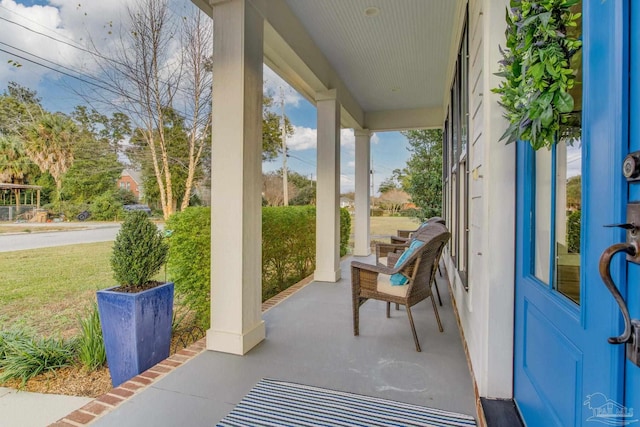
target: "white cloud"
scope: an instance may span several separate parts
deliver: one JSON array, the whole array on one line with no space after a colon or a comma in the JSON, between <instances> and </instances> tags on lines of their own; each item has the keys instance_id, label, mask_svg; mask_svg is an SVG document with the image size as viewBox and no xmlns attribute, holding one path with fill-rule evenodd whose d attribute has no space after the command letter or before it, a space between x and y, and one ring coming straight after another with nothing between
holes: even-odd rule
<instances>
[{"instance_id":1,"label":"white cloud","mask_svg":"<svg viewBox=\"0 0 640 427\"><path fill-rule=\"evenodd\" d=\"M340 192L342 193L347 192L354 191L355 185L355 176L352 174L341 174L340 177Z\"/></svg>"},{"instance_id":2,"label":"white cloud","mask_svg":"<svg viewBox=\"0 0 640 427\"><path fill-rule=\"evenodd\" d=\"M287 146L289 150L295 151L299 151L313 148L315 149L317 145L317 130L312 128L297 126L294 125L294 134L287 138Z\"/></svg>"},{"instance_id":3,"label":"white cloud","mask_svg":"<svg viewBox=\"0 0 640 427\"><path fill-rule=\"evenodd\" d=\"M287 145L291 151L304 150L317 147L317 129L299 126L294 126L294 134L287 139ZM353 154L355 147L355 137L352 129L341 129L340 136L341 147L349 153Z\"/></svg>"},{"instance_id":4,"label":"white cloud","mask_svg":"<svg viewBox=\"0 0 640 427\"><path fill-rule=\"evenodd\" d=\"M380 141L380 139L377 133L373 133L370 139L371 143L374 144L378 144Z\"/></svg>"},{"instance_id":5,"label":"white cloud","mask_svg":"<svg viewBox=\"0 0 640 427\"><path fill-rule=\"evenodd\" d=\"M12 80L36 90L45 78L56 80L64 76L55 71L19 58L18 55L27 58L55 69L84 78L94 73L96 66L95 58L83 49L107 52L109 46L119 42L119 32L127 30L119 26L127 24L127 6L136 4L136 0L114 0L104 1L50 0L48 5L42 6L38 5L26 6L13 0L0 0L0 16L6 20L0 20L1 48L13 53L0 52L0 83ZM196 8L193 4L171 0L170 9L179 17ZM7 61L16 61L22 67L16 67Z\"/></svg>"},{"instance_id":6,"label":"white cloud","mask_svg":"<svg viewBox=\"0 0 640 427\"><path fill-rule=\"evenodd\" d=\"M70 68L79 66L81 54L79 50L60 42L28 30L27 27L40 32L70 43L75 43L75 34L65 27L60 14L60 10L55 7L35 5L28 7L17 3L13 0L1 0L0 5L0 16L6 20L0 20L0 32L2 36L2 43L1 48L12 53L0 52L0 81L5 82L13 80L25 85L34 86L40 81L43 75L49 74L59 78L58 74L30 62L23 58L28 58L55 68L59 67L45 61L45 59ZM36 58L30 54L36 55L44 59Z\"/></svg>"},{"instance_id":7,"label":"white cloud","mask_svg":"<svg viewBox=\"0 0 640 427\"><path fill-rule=\"evenodd\" d=\"M274 100L274 104L279 105L284 97L285 105L298 106L302 98L302 97L272 70L264 64L263 69L263 90L264 94L273 97Z\"/></svg>"},{"instance_id":8,"label":"white cloud","mask_svg":"<svg viewBox=\"0 0 640 427\"><path fill-rule=\"evenodd\" d=\"M355 167L355 161L348 161L347 164L348 167L353 168Z\"/></svg>"},{"instance_id":9,"label":"white cloud","mask_svg":"<svg viewBox=\"0 0 640 427\"><path fill-rule=\"evenodd\" d=\"M566 154L567 160L567 168L566 175L567 179L577 175L581 175L582 171L581 169L582 163L582 146L581 141L579 143L575 143L572 145L567 145L567 150Z\"/></svg>"},{"instance_id":10,"label":"white cloud","mask_svg":"<svg viewBox=\"0 0 640 427\"><path fill-rule=\"evenodd\" d=\"M347 129L349 128L345 129L341 129L340 136L341 141L340 142L342 147L344 147L352 151L356 150L355 149L355 138L353 129Z\"/></svg>"}]
</instances>

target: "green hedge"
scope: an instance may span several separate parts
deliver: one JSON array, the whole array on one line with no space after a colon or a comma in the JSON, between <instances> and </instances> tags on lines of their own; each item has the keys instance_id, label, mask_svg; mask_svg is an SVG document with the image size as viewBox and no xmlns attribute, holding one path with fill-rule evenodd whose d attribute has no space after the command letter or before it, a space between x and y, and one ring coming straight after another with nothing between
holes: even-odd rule
<instances>
[{"instance_id":1,"label":"green hedge","mask_svg":"<svg viewBox=\"0 0 640 427\"><path fill-rule=\"evenodd\" d=\"M262 297L264 301L299 281L313 272L315 268L315 244L316 210L314 206L291 206L287 207L262 207ZM209 325L210 265L210 208L198 207L190 207L184 211L173 215L167 222L165 228L170 231L170 247L168 265L170 277L175 283L176 294L196 313L199 325L206 329ZM343 257L347 252L351 226L351 219L347 209L340 209L340 253Z\"/></svg>"},{"instance_id":2,"label":"green hedge","mask_svg":"<svg viewBox=\"0 0 640 427\"><path fill-rule=\"evenodd\" d=\"M315 268L315 206L290 206L288 207L264 207L262 214L262 245L263 301L268 299L310 274Z\"/></svg>"},{"instance_id":3,"label":"green hedge","mask_svg":"<svg viewBox=\"0 0 640 427\"><path fill-rule=\"evenodd\" d=\"M580 253L580 244L581 222L581 210L576 210L568 215L567 220L567 247L568 253Z\"/></svg>"},{"instance_id":4,"label":"green hedge","mask_svg":"<svg viewBox=\"0 0 640 427\"><path fill-rule=\"evenodd\" d=\"M340 256L343 257L348 253L350 236L351 232L351 216L349 212L346 208L341 208L340 211Z\"/></svg>"},{"instance_id":5,"label":"green hedge","mask_svg":"<svg viewBox=\"0 0 640 427\"><path fill-rule=\"evenodd\" d=\"M172 215L165 224L166 233L169 237L169 256L167 265L171 279L175 282L174 287L176 293L185 305L194 311L198 325L204 328L208 328L210 317L210 270L211 214L210 208L202 207L189 207L182 212Z\"/></svg>"}]
</instances>

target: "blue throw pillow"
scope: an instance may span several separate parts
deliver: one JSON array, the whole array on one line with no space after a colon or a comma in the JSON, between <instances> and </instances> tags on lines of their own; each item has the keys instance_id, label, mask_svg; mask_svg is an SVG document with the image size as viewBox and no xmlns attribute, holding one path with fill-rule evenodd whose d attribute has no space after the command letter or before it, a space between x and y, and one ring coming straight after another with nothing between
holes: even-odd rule
<instances>
[{"instance_id":1,"label":"blue throw pillow","mask_svg":"<svg viewBox=\"0 0 640 427\"><path fill-rule=\"evenodd\" d=\"M419 240L414 240L406 250L402 254L396 262L395 267L400 266L405 260L411 256L416 249L422 246L425 243ZM390 276L390 282L392 286L400 286L405 285L408 281L407 277L400 273L396 273Z\"/></svg>"}]
</instances>

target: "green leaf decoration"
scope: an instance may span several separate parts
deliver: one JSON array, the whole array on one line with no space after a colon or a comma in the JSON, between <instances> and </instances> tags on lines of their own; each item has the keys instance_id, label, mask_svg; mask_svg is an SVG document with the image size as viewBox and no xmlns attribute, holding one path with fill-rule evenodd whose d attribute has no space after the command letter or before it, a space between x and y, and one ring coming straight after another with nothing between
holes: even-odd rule
<instances>
[{"instance_id":1,"label":"green leaf decoration","mask_svg":"<svg viewBox=\"0 0 640 427\"><path fill-rule=\"evenodd\" d=\"M562 92L558 92L556 102L557 108L560 113L568 113L572 111L574 106L574 100L571 94L564 92L560 91Z\"/></svg>"},{"instance_id":2,"label":"green leaf decoration","mask_svg":"<svg viewBox=\"0 0 640 427\"><path fill-rule=\"evenodd\" d=\"M509 122L509 126L500 140L509 143L519 140L527 140L534 149L549 148L554 145L561 120L574 109L574 100L569 91L575 86L576 70L571 68L571 57L582 47L582 42L574 37L568 28L576 27L582 13L573 13L570 8L580 3L580 0L510 0L510 6L506 11L506 47L501 47L502 58L499 71L496 75L503 79L499 86L491 91L500 95L500 104L504 110L504 116Z\"/></svg>"}]
</instances>

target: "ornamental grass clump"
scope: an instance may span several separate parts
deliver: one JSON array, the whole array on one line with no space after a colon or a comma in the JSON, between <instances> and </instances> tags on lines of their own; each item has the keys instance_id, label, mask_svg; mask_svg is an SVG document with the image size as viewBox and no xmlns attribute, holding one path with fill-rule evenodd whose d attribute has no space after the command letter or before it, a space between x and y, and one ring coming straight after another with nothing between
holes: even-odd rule
<instances>
[{"instance_id":1,"label":"ornamental grass clump","mask_svg":"<svg viewBox=\"0 0 640 427\"><path fill-rule=\"evenodd\" d=\"M97 303L94 301L86 312L86 316L78 319L81 333L78 339L78 359L87 371L94 371L106 364L106 353L100 321L98 307Z\"/></svg>"},{"instance_id":2,"label":"ornamental grass clump","mask_svg":"<svg viewBox=\"0 0 640 427\"><path fill-rule=\"evenodd\" d=\"M168 245L165 240L162 233L143 211L134 211L127 215L115 240L111 260L111 265L114 273L114 277L120 287L114 290L125 292L137 292L157 286L159 283L151 280L158 272L167 259L168 251Z\"/></svg>"},{"instance_id":3,"label":"ornamental grass clump","mask_svg":"<svg viewBox=\"0 0 640 427\"><path fill-rule=\"evenodd\" d=\"M568 122L568 114L574 110L574 99L570 92L576 83L576 71L572 63L572 59L582 46L577 29L581 13L574 11L581 0L511 0L507 13L506 48L500 50L504 58L500 62L500 72L495 74L504 79L498 88L492 90L501 95L500 104L505 110L504 117L511 123L501 139L509 143L519 140L528 140L534 149L545 147L550 148L555 144L560 124Z\"/></svg>"},{"instance_id":4,"label":"ornamental grass clump","mask_svg":"<svg viewBox=\"0 0 640 427\"><path fill-rule=\"evenodd\" d=\"M0 366L0 385L15 378L21 380L21 386L25 385L28 380L42 373L72 365L75 359L76 351L76 341L51 338L44 338L34 336L21 331L0 332L1 351Z\"/></svg>"}]
</instances>

